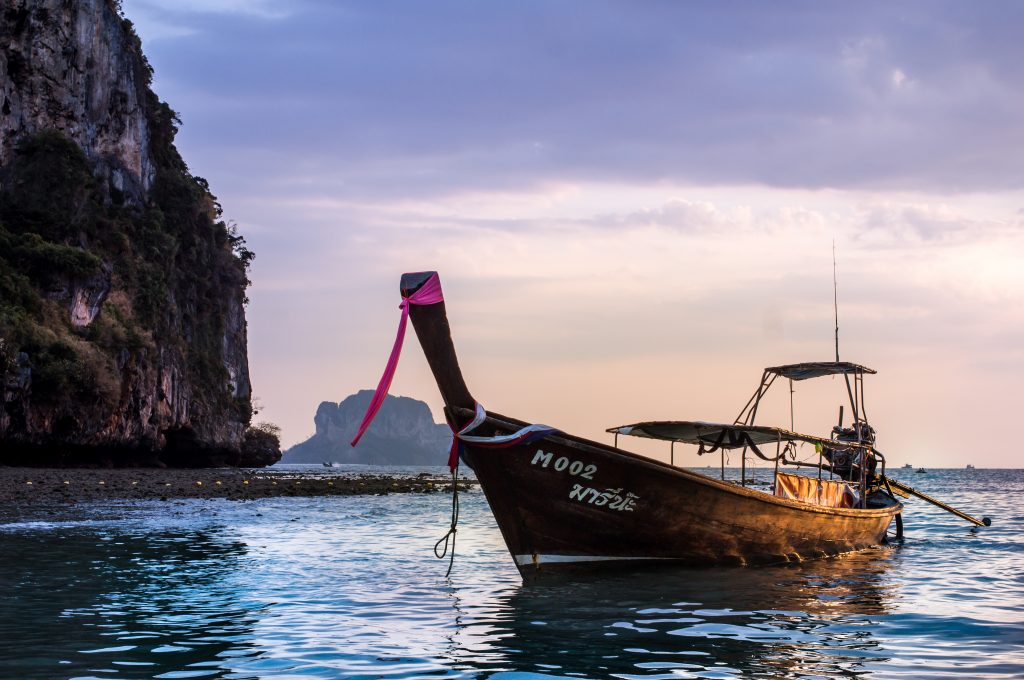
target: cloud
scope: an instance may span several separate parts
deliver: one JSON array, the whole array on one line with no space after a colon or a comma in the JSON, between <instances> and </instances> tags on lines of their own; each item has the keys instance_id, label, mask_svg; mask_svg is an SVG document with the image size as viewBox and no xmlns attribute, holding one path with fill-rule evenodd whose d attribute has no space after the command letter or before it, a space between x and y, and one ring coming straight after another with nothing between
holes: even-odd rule
<instances>
[{"instance_id":1,"label":"cloud","mask_svg":"<svg viewBox=\"0 0 1024 680\"><path fill-rule=\"evenodd\" d=\"M186 135L213 154L257 144L276 149L273 180L294 173L299 155L306 169L341 179L336 190L353 195L436 195L465 190L532 189L550 182L663 182L710 185L741 184L805 188L829 187L937 192L1018 189L1024 186L1024 168L1008 150L1024 143L1024 75L1014 66L1024 60L1024 48L1006 28L1024 21L1024 5L998 2L966 6L955 3L734 5L679 3L637 6L626 3L536 3L439 2L396 6L378 3L308 2L289 6L287 15L266 2L162 4L126 1L125 12L160 10L166 17L210 36L202 41L183 33L180 46L163 39L152 50L162 94L185 111ZM235 110L202 109L202 100L235 102Z\"/></svg>"},{"instance_id":2,"label":"cloud","mask_svg":"<svg viewBox=\"0 0 1024 680\"><path fill-rule=\"evenodd\" d=\"M997 218L984 218L945 203L900 202L888 200L868 203L857 210L854 221L857 232L856 237L870 242L897 245L901 243L942 242L955 244L995 238L1001 235L1024 235L1024 222L1010 215Z\"/></svg>"},{"instance_id":3,"label":"cloud","mask_svg":"<svg viewBox=\"0 0 1024 680\"><path fill-rule=\"evenodd\" d=\"M741 227L743 220L732 219L724 214L711 202L674 199L655 209L643 209L632 213L623 218L612 221L623 226L658 226L688 232L719 229L727 225L731 227Z\"/></svg>"},{"instance_id":4,"label":"cloud","mask_svg":"<svg viewBox=\"0 0 1024 680\"><path fill-rule=\"evenodd\" d=\"M129 0L121 3L126 12L134 13L147 11L158 12L182 16L193 15L216 14L251 16L269 19L279 19L288 16L289 12L284 11L278 2L267 0Z\"/></svg>"},{"instance_id":5,"label":"cloud","mask_svg":"<svg viewBox=\"0 0 1024 680\"><path fill-rule=\"evenodd\" d=\"M280 4L262 0L126 0L121 3L124 13L133 23L137 32L144 40L148 48L163 41L178 45L182 40L200 35L210 29L209 19L211 15L222 15L235 18L253 18L261 20L278 20L287 17L289 13L281 8Z\"/></svg>"},{"instance_id":6,"label":"cloud","mask_svg":"<svg viewBox=\"0 0 1024 680\"><path fill-rule=\"evenodd\" d=\"M515 412L572 425L657 412L732 415L737 395L765 364L830 356L833 238L837 242L843 352L885 372L880 413L890 413L886 441L939 450L943 442L922 436L935 421L1010 420L1021 359L1024 226L1024 169L1015 150L1024 148L1023 4L1014 2L792 3L456 2L394 3L305 0L285 4L124 0L125 14L138 24L158 92L185 120L177 144L193 171L209 179L228 216L238 221L256 253L249 313L252 369L258 393L294 439L307 432L316 403L374 384L395 329L398 272L430 268L442 270L458 347L481 395L499 395ZM423 358L408 349L395 390L439 402ZM936 366L958 389L938 384ZM979 357L1003 357L978 368Z\"/></svg>"}]
</instances>

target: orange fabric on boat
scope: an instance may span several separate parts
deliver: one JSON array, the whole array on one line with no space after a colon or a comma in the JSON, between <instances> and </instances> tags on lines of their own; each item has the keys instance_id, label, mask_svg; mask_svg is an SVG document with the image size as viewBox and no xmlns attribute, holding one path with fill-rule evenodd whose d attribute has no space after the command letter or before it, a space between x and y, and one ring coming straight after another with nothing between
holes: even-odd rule
<instances>
[{"instance_id":1,"label":"orange fabric on boat","mask_svg":"<svg viewBox=\"0 0 1024 680\"><path fill-rule=\"evenodd\" d=\"M820 480L816 478L780 472L776 476L776 486L775 495L779 497L834 508L847 508L854 507L856 496L855 492L844 482L829 480Z\"/></svg>"}]
</instances>

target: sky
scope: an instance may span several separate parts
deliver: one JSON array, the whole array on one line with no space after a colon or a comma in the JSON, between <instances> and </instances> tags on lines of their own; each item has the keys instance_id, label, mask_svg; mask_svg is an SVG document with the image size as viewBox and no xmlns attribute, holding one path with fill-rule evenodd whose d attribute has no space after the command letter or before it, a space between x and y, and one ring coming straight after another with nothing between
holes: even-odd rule
<instances>
[{"instance_id":1,"label":"sky","mask_svg":"<svg viewBox=\"0 0 1024 680\"><path fill-rule=\"evenodd\" d=\"M280 424L286 447L310 437L317 405L376 385L395 336L402 271L439 270L462 368L471 391L486 408L610 443L606 428L646 419L732 421L755 388L764 366L834 357L833 251L841 357L879 370L866 380L867 412L890 465L1023 467L1008 425L1019 424L1024 406L1024 119L1024 4L1013 2L535 2L349 2L342 0L123 0L155 72L154 90L182 116L177 145L195 175L204 177L255 253L248 310L250 366L260 419ZM799 431L827 435L845 391L840 380L796 383L793 424ZM441 400L412 332L390 392L426 401L441 421ZM771 394L759 423L790 426L789 396L784 386ZM634 449L666 460L668 444L638 441ZM718 465L679 449L676 462Z\"/></svg>"}]
</instances>

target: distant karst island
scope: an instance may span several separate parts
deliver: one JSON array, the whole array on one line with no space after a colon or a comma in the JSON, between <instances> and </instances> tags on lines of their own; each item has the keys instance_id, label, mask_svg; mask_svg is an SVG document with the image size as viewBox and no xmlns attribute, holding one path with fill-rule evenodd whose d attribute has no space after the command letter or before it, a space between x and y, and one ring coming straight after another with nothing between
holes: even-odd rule
<instances>
[{"instance_id":1,"label":"distant karst island","mask_svg":"<svg viewBox=\"0 0 1024 680\"><path fill-rule=\"evenodd\" d=\"M387 396L372 426L364 435L356 447L350 447L350 442L357 430L373 394L373 390L362 390L338 403L325 401L319 405L314 420L316 429L314 435L284 452L281 463L318 463L325 462L350 464L399 465L442 465L446 463L452 435L448 425L435 423L426 403L407 397Z\"/></svg>"}]
</instances>

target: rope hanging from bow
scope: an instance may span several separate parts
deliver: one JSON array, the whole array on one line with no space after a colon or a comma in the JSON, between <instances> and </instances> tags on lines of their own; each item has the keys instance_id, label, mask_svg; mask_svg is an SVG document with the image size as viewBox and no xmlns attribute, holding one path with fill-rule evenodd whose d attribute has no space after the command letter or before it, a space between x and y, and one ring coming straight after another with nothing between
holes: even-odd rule
<instances>
[{"instance_id":1,"label":"rope hanging from bow","mask_svg":"<svg viewBox=\"0 0 1024 680\"><path fill-rule=\"evenodd\" d=\"M440 560L449 555L450 561L445 577L449 577L453 565L455 550L455 539L459 517L458 472L462 442L468 442L483 448L503 448L531 442L559 430L541 425L529 425L510 435L487 436L475 436L467 434L486 421L486 410L476 402L472 420L460 429L449 419L448 423L453 433L452 445L449 454L448 465L452 475L452 509L450 527L444 536L435 543L434 553ZM410 305L428 305L444 302L443 294L438 276L435 272L418 290L402 300L400 304L401 315L394 344L384 371L357 432L350 444L355 447L379 411L385 400L396 371L409 319Z\"/></svg>"}]
</instances>

